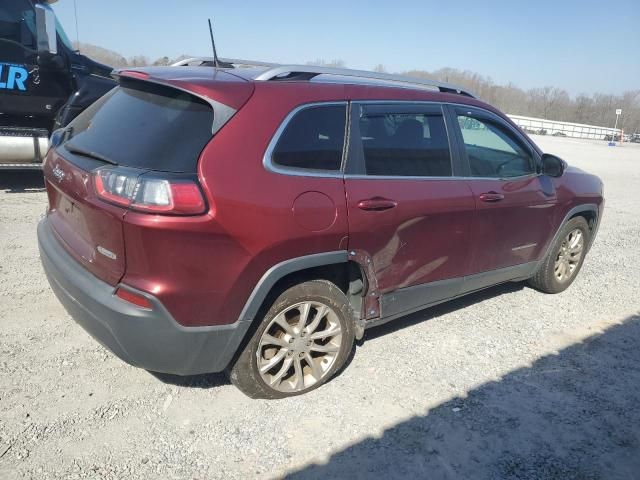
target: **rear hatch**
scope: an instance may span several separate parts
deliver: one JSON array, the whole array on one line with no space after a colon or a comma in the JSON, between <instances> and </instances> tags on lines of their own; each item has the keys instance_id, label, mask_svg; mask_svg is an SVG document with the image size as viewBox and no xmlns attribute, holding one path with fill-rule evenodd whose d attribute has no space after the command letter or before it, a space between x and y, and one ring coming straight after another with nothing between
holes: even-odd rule
<instances>
[{"instance_id":1,"label":"rear hatch","mask_svg":"<svg viewBox=\"0 0 640 480\"><path fill-rule=\"evenodd\" d=\"M44 167L49 203L48 219L57 237L69 253L97 277L115 286L125 273L126 263L122 219L131 207L109 192L124 193L139 186L135 180L151 176L151 184L160 185L168 178L197 185L197 163L201 152L212 137L250 96L253 90L252 84L227 73L207 68L189 69L177 67L120 73L120 85L105 95L81 114L62 131L55 132L52 138L53 147L48 154ZM108 193L100 187L110 181ZM156 210L148 214L163 214ZM224 99L224 104L213 97Z\"/></svg>"}]
</instances>

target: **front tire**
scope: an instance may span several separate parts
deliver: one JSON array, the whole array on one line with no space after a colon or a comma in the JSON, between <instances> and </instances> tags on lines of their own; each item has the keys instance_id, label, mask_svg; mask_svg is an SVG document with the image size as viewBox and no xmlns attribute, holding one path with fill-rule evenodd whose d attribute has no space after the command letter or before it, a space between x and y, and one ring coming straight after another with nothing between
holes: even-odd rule
<instances>
[{"instance_id":1,"label":"front tire","mask_svg":"<svg viewBox=\"0 0 640 480\"><path fill-rule=\"evenodd\" d=\"M335 284L323 280L315 280L299 284L286 290L276 300L229 372L230 381L250 398L276 399L303 394L315 389L325 383L343 367L353 348L354 340L354 315L346 296Z\"/></svg>"},{"instance_id":2,"label":"front tire","mask_svg":"<svg viewBox=\"0 0 640 480\"><path fill-rule=\"evenodd\" d=\"M583 264L590 238L590 231L586 220L582 217L575 217L568 221L562 228L558 237L550 249L549 253L536 273L529 281L530 285L539 290L546 293L559 293L567 289L575 279Z\"/></svg>"}]
</instances>

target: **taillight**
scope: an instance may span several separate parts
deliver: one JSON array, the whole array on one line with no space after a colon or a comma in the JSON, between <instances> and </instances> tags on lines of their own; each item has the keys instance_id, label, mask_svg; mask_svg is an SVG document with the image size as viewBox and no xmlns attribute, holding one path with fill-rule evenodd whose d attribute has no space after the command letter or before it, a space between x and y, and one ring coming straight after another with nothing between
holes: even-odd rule
<instances>
[{"instance_id":1,"label":"taillight","mask_svg":"<svg viewBox=\"0 0 640 480\"><path fill-rule=\"evenodd\" d=\"M94 174L94 183L98 196L107 201L113 203L123 206L130 206L135 195L138 183L138 175L129 174L126 172L115 169L110 169L106 168L97 170Z\"/></svg>"},{"instance_id":2,"label":"taillight","mask_svg":"<svg viewBox=\"0 0 640 480\"><path fill-rule=\"evenodd\" d=\"M94 183L97 195L105 201L138 211L151 213L181 215L194 215L204 213L206 206L204 198L198 185L193 179L177 177L169 174L165 177L152 176L133 171L129 169L108 167L99 169L94 172Z\"/></svg>"}]
</instances>

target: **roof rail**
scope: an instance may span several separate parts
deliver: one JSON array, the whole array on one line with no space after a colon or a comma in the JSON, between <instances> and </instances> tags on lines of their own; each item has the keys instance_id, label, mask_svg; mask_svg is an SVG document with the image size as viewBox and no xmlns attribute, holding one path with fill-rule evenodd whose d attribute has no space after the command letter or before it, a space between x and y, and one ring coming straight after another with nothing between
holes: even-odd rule
<instances>
[{"instance_id":1,"label":"roof rail","mask_svg":"<svg viewBox=\"0 0 640 480\"><path fill-rule=\"evenodd\" d=\"M340 68L306 65L287 65L257 61L221 58L219 62L236 67L266 67L266 70L260 72L252 79L258 81L289 80L309 79L321 75L340 77L349 77L381 81L389 85L412 87L425 87L429 89L436 89L441 92L454 93L477 98L471 91L462 87L444 82L429 79L377 72ZM213 57L194 57L177 62L172 66L180 66L199 61L203 63L213 63Z\"/></svg>"},{"instance_id":2,"label":"roof rail","mask_svg":"<svg viewBox=\"0 0 640 480\"><path fill-rule=\"evenodd\" d=\"M229 64L233 67L272 67L279 66L279 64L273 63L248 60L237 59L219 58L219 62L223 64ZM206 63L211 63L212 67L214 62L214 57L191 57L178 61L170 66L184 66L194 62Z\"/></svg>"},{"instance_id":3,"label":"roof rail","mask_svg":"<svg viewBox=\"0 0 640 480\"><path fill-rule=\"evenodd\" d=\"M303 76L309 78L320 75L334 76L339 77L351 77L385 81L391 84L397 84L414 87L428 87L436 89L443 92L460 94L475 98L475 95L468 90L458 86L434 80L393 74L343 68L326 67L305 65L279 65L271 68L259 74L254 80L278 80L295 79L296 76Z\"/></svg>"}]
</instances>

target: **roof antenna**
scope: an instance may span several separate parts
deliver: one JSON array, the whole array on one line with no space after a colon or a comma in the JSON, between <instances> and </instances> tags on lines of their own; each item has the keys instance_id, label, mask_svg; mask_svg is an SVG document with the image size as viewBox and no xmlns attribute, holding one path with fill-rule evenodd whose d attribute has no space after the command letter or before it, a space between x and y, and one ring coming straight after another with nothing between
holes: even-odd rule
<instances>
[{"instance_id":1,"label":"roof antenna","mask_svg":"<svg viewBox=\"0 0 640 480\"><path fill-rule=\"evenodd\" d=\"M209 17L208 22L210 35L212 47L213 49L213 59L215 68L219 68L219 62L218 60L216 48L213 34L212 25L211 19Z\"/></svg>"},{"instance_id":2,"label":"roof antenna","mask_svg":"<svg viewBox=\"0 0 640 480\"><path fill-rule=\"evenodd\" d=\"M76 43L77 51L80 52L79 30L78 25L77 1L78 0L74 0L74 12L75 18L76 38Z\"/></svg>"}]
</instances>

